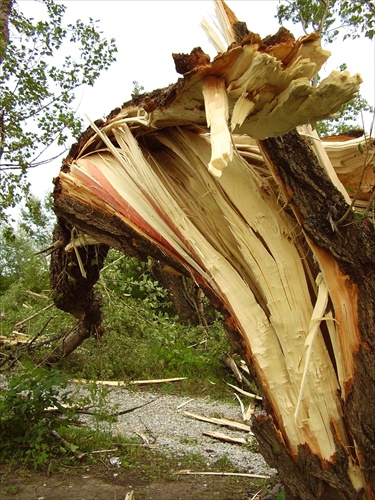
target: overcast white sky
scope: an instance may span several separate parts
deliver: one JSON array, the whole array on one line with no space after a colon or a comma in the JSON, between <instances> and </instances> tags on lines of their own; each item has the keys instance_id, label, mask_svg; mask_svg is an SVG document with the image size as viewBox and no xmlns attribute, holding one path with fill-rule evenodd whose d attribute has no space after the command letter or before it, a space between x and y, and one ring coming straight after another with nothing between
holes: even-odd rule
<instances>
[{"instance_id":1,"label":"overcast white sky","mask_svg":"<svg viewBox=\"0 0 375 500\"><path fill-rule=\"evenodd\" d=\"M204 51L212 56L216 55L200 24L202 17L209 18L214 15L214 6L211 0L66 0L61 2L68 6L66 17L67 22L73 22L77 19L86 20L90 17L99 21L100 29L107 38L115 38L118 47L117 62L106 72L102 74L94 87L85 89L79 96L81 100L79 111L82 115L86 114L93 120L106 116L111 110L129 100L134 86L132 81L137 81L148 91L164 87L175 82L180 76L175 71L171 53L189 53L195 46L201 46ZM366 39L341 42L325 47L333 53L323 70L328 73L345 61L351 74L359 72L364 80L361 93L373 105L375 101L374 90L374 60L375 56L374 43ZM246 22L249 30L264 36L276 33L279 27L275 17L278 0L228 0L228 5L235 13L238 19ZM33 187L32 191L39 197L52 190L52 178L58 174L61 160L33 171L30 177ZM19 7L25 14L38 19L38 5L33 0L18 0ZM285 25L297 37L303 35L300 25Z\"/></svg>"}]
</instances>

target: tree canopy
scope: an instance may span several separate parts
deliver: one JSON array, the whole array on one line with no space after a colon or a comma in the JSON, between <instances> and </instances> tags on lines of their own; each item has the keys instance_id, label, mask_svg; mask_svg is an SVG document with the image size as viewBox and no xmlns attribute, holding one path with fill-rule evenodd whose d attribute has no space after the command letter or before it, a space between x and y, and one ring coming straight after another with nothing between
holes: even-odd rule
<instances>
[{"instance_id":1,"label":"tree canopy","mask_svg":"<svg viewBox=\"0 0 375 500\"><path fill-rule=\"evenodd\" d=\"M4 209L15 206L29 190L26 174L29 169L51 160L44 152L53 144L57 145L57 155L63 154L66 150L65 143L79 136L82 130L82 121L76 114L75 93L80 86L87 85L92 86L101 73L109 67L115 60L116 47L114 39L105 39L98 28L98 23L91 18L87 24L78 19L74 24L64 24L63 19L67 7L52 0L40 0L45 8L45 19L41 20L26 17L21 11L18 4L12 1L1 1L1 19L0 60L1 66L0 83L1 87L0 104L1 111L0 118L0 218L4 218Z\"/></svg>"},{"instance_id":2,"label":"tree canopy","mask_svg":"<svg viewBox=\"0 0 375 500\"><path fill-rule=\"evenodd\" d=\"M368 0L358 0L354 2L350 0L280 0L277 11L277 17L280 23L286 20L290 20L295 24L301 24L303 29L306 34L312 31L319 33L326 42L333 42L337 37L341 36L344 40L347 38L357 38L363 35L372 40L374 36L374 23L375 7L374 3Z\"/></svg>"}]
</instances>

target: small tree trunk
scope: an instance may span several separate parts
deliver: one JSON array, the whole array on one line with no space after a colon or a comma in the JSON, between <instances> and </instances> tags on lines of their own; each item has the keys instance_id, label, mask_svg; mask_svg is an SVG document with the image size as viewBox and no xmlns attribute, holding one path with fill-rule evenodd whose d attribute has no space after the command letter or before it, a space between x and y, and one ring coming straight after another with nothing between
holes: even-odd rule
<instances>
[{"instance_id":1,"label":"small tree trunk","mask_svg":"<svg viewBox=\"0 0 375 500\"><path fill-rule=\"evenodd\" d=\"M202 321L199 312L199 301L198 292L199 288L195 287L194 290L188 290L185 285L185 277L179 273L173 272L174 269L166 270L160 266L156 265L152 267L151 271L153 275L158 281L168 292L170 300L171 300L173 313L177 314L179 321L183 324L188 324L199 325Z\"/></svg>"}]
</instances>

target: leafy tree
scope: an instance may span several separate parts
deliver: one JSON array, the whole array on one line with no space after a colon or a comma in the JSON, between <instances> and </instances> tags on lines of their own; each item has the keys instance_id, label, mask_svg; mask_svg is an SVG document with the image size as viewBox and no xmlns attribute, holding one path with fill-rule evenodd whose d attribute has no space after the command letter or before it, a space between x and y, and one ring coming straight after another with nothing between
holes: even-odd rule
<instances>
[{"instance_id":1,"label":"leafy tree","mask_svg":"<svg viewBox=\"0 0 375 500\"><path fill-rule=\"evenodd\" d=\"M301 24L305 33L313 31L319 33L325 41L331 43L341 34L343 40L349 38L357 38L363 34L372 40L374 36L374 21L375 7L374 3L368 0L358 0L354 2L349 0L280 0L277 11L277 17L281 25L285 21L291 21L295 24Z\"/></svg>"},{"instance_id":2,"label":"leafy tree","mask_svg":"<svg viewBox=\"0 0 375 500\"><path fill-rule=\"evenodd\" d=\"M0 295L16 283L20 284L36 291L43 288L48 282L48 262L44 257L35 255L36 252L49 245L52 238L53 227L55 220L51 207L52 200L47 197L43 203L34 196L30 196L26 202L25 207L21 211L20 219L16 228L12 227L3 227L0 231Z\"/></svg>"},{"instance_id":3,"label":"leafy tree","mask_svg":"<svg viewBox=\"0 0 375 500\"><path fill-rule=\"evenodd\" d=\"M277 17L280 24L287 21L302 25L304 33L315 32L319 34L326 43L331 43L340 37L344 40L350 38L354 39L363 35L372 40L374 36L374 22L375 6L373 2L365 0L361 0L354 2L346 0L280 0L277 11ZM372 106L362 96L358 96L349 102L332 118L318 122L316 126L318 133L322 136L340 134L354 128L358 128L358 118L362 112L373 112ZM345 65L340 65L340 71L346 69Z\"/></svg>"},{"instance_id":4,"label":"leafy tree","mask_svg":"<svg viewBox=\"0 0 375 500\"><path fill-rule=\"evenodd\" d=\"M86 24L79 20L72 24L63 25L63 17L67 7L52 0L40 0L46 10L46 19L38 21L23 15L15 1L11 0L2 0L0 10L0 62L1 66L0 83L2 89L0 99L0 219L4 217L4 209L16 206L21 200L23 195L29 191L26 175L28 170L53 159L44 159L46 150L54 143L57 147L57 157L65 152L65 141L79 137L83 123L74 111L75 90L84 85L92 86L101 73L115 61L116 41L103 38L97 26L97 22L92 19ZM70 50L66 56L62 55L68 45L70 43ZM73 46L77 56L70 55Z\"/></svg>"}]
</instances>

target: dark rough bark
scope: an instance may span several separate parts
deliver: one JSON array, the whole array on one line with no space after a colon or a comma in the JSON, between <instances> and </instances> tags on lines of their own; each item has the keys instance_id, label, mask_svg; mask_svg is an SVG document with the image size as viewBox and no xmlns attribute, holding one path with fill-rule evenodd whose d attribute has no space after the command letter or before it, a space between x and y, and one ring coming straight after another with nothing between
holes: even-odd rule
<instances>
[{"instance_id":1,"label":"dark rough bark","mask_svg":"<svg viewBox=\"0 0 375 500\"><path fill-rule=\"evenodd\" d=\"M373 224L365 218L359 220L350 212L344 223L337 227L334 222L339 220L347 210L347 205L343 197L329 179L304 139L295 130L281 137L268 139L260 142L261 148L276 170L275 174L279 179L291 206L305 233L317 246L331 254L336 260L341 270L358 289L358 302L354 305L358 311L358 326L360 334L360 345L358 351L354 353L354 378L344 405L344 414L349 435L356 441L362 457L362 465L370 490L363 494L363 498L372 498L375 490L375 315L375 233ZM310 490L314 498L341 498L341 490L346 498L356 498L347 486L346 466L338 462L333 470L321 471L314 462L314 458L304 451L306 458L298 463L289 460L280 452L275 429L255 419L254 430L260 442L265 441L270 448L268 452L264 449L265 455L279 471L284 484L297 485L291 488L293 498L307 498L305 490ZM329 496L325 488L326 483L332 485L338 496ZM317 486L311 483L311 477L318 477L320 482ZM302 466L304 479L295 481Z\"/></svg>"},{"instance_id":2,"label":"dark rough bark","mask_svg":"<svg viewBox=\"0 0 375 500\"><path fill-rule=\"evenodd\" d=\"M0 0L0 64L2 63L9 40L9 20L11 9L13 4L13 0Z\"/></svg>"},{"instance_id":3,"label":"dark rough bark","mask_svg":"<svg viewBox=\"0 0 375 500\"><path fill-rule=\"evenodd\" d=\"M287 499L320 500L343 500L364 498L362 494L357 494L350 482L347 475L347 458L338 445L335 465L325 463L323 468L319 458L312 454L307 446L299 446L297 461L292 458L279 432L274 425L272 417L263 410L258 410L254 414L252 420L252 429L259 445L259 450L269 465L277 469L285 488Z\"/></svg>"},{"instance_id":4,"label":"dark rough bark","mask_svg":"<svg viewBox=\"0 0 375 500\"><path fill-rule=\"evenodd\" d=\"M11 10L13 4L13 0L0 0L0 67L4 59L6 50L9 40L9 18ZM3 144L5 137L4 112L4 110L0 110L0 159L2 158L3 152Z\"/></svg>"},{"instance_id":5,"label":"dark rough bark","mask_svg":"<svg viewBox=\"0 0 375 500\"><path fill-rule=\"evenodd\" d=\"M87 275L83 277L80 270L75 252L66 252L64 248L70 241L71 229L60 219L54 230L54 241L62 240L63 244L51 255L51 267L50 277L54 303L58 308L71 314L79 320L77 328L48 356L46 362L50 364L69 354L89 336L101 336L103 332L102 317L102 298L100 292L93 288L99 277L100 271L108 251L108 246L102 245L83 247L78 250Z\"/></svg>"},{"instance_id":6,"label":"dark rough bark","mask_svg":"<svg viewBox=\"0 0 375 500\"><path fill-rule=\"evenodd\" d=\"M164 270L161 266L155 265L151 270L153 275L158 281L168 292L172 305L172 310L178 316L179 320L182 324L189 324L198 325L201 323L198 309L196 293L191 294L185 289L183 276L175 273Z\"/></svg>"}]
</instances>

